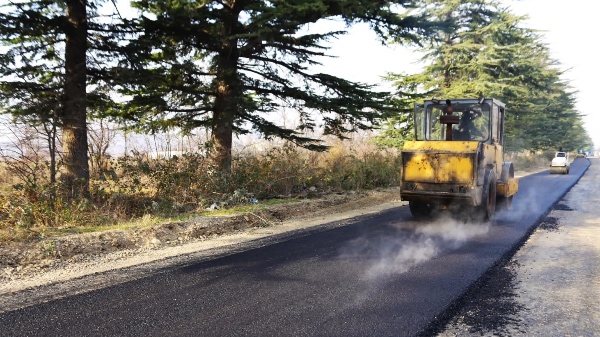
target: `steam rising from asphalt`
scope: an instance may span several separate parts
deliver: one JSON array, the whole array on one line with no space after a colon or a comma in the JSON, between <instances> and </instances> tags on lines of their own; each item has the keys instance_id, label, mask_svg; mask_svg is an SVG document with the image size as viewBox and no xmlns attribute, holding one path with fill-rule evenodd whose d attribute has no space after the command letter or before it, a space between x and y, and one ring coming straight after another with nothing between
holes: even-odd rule
<instances>
[{"instance_id":1,"label":"steam rising from asphalt","mask_svg":"<svg viewBox=\"0 0 600 337\"><path fill-rule=\"evenodd\" d=\"M403 245L397 251L390 251L386 254L382 254L381 258L373 265L368 269L366 275L368 279L375 279L381 276L388 274L404 273L405 272L415 265L422 263L433 258L438 254L440 249L431 238L426 238L421 240L410 241Z\"/></svg>"},{"instance_id":2,"label":"steam rising from asphalt","mask_svg":"<svg viewBox=\"0 0 600 337\"><path fill-rule=\"evenodd\" d=\"M541 202L539 193L535 188L530 188L526 190L521 190L515 195L513 200L512 209L507 211L505 210L498 214L510 221L518 221L524 218L533 213L534 214L544 213L545 207L540 204Z\"/></svg>"},{"instance_id":3,"label":"steam rising from asphalt","mask_svg":"<svg viewBox=\"0 0 600 337\"><path fill-rule=\"evenodd\" d=\"M430 223L416 223L405 224L387 233L381 233L368 237L363 237L355 240L346 247L341 253L346 257L359 256L363 262L365 257L369 261L365 268L365 279L370 280L376 280L384 277L403 273L418 265L430 260L450 249L457 249L473 238L487 234L490 229L491 223L465 223L450 217L442 217ZM536 189L531 188L520 190L515 196L511 210L498 210L496 217L500 222L505 221L514 222L542 212L545 208L543 200Z\"/></svg>"},{"instance_id":4,"label":"steam rising from asphalt","mask_svg":"<svg viewBox=\"0 0 600 337\"><path fill-rule=\"evenodd\" d=\"M489 223L484 224L478 223L463 223L450 218L443 218L427 224L418 223L406 229L402 228L401 232L406 231L407 235L383 236L369 239L363 238L355 241L345 254L366 256L372 261L367 267L365 276L368 280L372 280L391 275L403 273L415 266L432 259L445 250L450 249L455 249L465 244L469 239L486 234L489 230Z\"/></svg>"},{"instance_id":5,"label":"steam rising from asphalt","mask_svg":"<svg viewBox=\"0 0 600 337\"><path fill-rule=\"evenodd\" d=\"M359 257L355 260L362 262L366 261L364 276L367 281L374 281L406 272L412 268L430 260L446 251L459 248L474 238L486 235L490 229L491 223L467 223L448 217L442 217L430 223L422 223L414 222L397 225L392 229L363 237L354 240L341 251L343 257ZM534 188L520 190L515 196L511 210L498 210L496 223L520 221L541 213L547 208L544 197L540 195L540 191ZM547 180L540 180L542 184Z\"/></svg>"}]
</instances>

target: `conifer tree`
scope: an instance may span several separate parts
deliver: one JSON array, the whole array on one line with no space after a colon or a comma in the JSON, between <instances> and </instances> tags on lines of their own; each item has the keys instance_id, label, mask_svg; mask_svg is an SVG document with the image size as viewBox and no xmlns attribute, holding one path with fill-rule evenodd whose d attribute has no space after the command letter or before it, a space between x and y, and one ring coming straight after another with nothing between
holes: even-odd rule
<instances>
[{"instance_id":1,"label":"conifer tree","mask_svg":"<svg viewBox=\"0 0 600 337\"><path fill-rule=\"evenodd\" d=\"M564 74L558 68L560 63L550 58L548 49L536 31L522 27L524 18L512 14L497 1L481 0L428 0L421 9L433 17L446 22L445 29L439 30L439 38L428 45L422 61L426 64L422 72L410 75L400 74L391 74L387 77L396 83L399 92L397 97L406 97L407 92L417 98L417 102L424 98L495 97L507 104L508 113L505 130L508 150L539 149L549 149L555 146L560 138L548 130L570 130L581 117L574 109L574 92L561 78ZM408 111L387 122L380 143L400 143L405 139L411 139L412 125L410 106L400 104L399 110ZM395 136L400 140L390 141L385 138Z\"/></svg>"},{"instance_id":2,"label":"conifer tree","mask_svg":"<svg viewBox=\"0 0 600 337\"><path fill-rule=\"evenodd\" d=\"M142 16L130 24L142 33L129 45L126 60L116 71L123 75L122 94L132 98L122 117L139 126L151 131L173 127L191 131L199 127L211 130L211 150L216 166L226 172L230 167L233 135L255 132L267 138L281 138L312 150L322 150L327 147L303 133L321 126L326 134L342 137L355 130L370 128L391 111L387 93L373 91L373 85L354 82L328 74L312 72L310 66L318 64L318 58L328 54L324 43L346 32L345 31L311 32L308 28L317 21L333 19L344 20L348 27L359 22L367 22L384 42L394 39L402 43L418 42L433 24L420 15L407 16L400 13L414 5L411 1L333 0L296 0L292 1L234 0L213 1L203 0L144 0L133 2L133 6L141 11ZM298 129L287 128L275 122L273 114L283 108L290 108L298 112L300 120Z\"/></svg>"},{"instance_id":3,"label":"conifer tree","mask_svg":"<svg viewBox=\"0 0 600 337\"><path fill-rule=\"evenodd\" d=\"M116 54L118 39L123 36L118 25L113 25L97 12L101 2L81 0L51 1L47 0L33 0L35 1L8 2L2 5L0 12L0 42L4 51L0 56L0 100L2 113L9 113L30 123L44 125L51 124L60 128L62 137L62 165L65 169L62 176L67 191L73 195L84 196L88 194L89 179L87 129L88 109L105 110L111 106L110 96L100 90L105 86L112 73L106 67Z\"/></svg>"}]
</instances>

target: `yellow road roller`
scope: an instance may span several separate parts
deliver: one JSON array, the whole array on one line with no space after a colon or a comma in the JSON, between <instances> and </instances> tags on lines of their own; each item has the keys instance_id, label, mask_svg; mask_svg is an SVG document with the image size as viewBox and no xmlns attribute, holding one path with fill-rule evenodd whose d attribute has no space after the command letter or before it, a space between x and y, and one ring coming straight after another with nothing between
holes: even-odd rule
<instances>
[{"instance_id":1,"label":"yellow road roller","mask_svg":"<svg viewBox=\"0 0 600 337\"><path fill-rule=\"evenodd\" d=\"M411 214L417 218L427 217L440 210L453 210L459 214L468 215L472 219L485 221L493 219L497 207L510 209L513 196L518 192L518 179L514 177L514 170L512 162L504 162L504 136L505 104L493 98L479 98L477 99L450 99L440 100L434 99L415 104L414 114L415 140L406 141L401 152L402 161L400 194L401 200L408 201Z\"/></svg>"}]
</instances>

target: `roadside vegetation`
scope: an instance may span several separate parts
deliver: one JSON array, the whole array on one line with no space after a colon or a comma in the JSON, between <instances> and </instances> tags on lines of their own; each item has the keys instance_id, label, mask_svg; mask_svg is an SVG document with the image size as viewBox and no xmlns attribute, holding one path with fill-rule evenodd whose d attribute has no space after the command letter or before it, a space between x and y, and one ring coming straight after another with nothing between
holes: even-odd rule
<instances>
[{"instance_id":1,"label":"roadside vegetation","mask_svg":"<svg viewBox=\"0 0 600 337\"><path fill-rule=\"evenodd\" d=\"M104 168L91 172L90 198L73 198L61 192L61 186L50 184L46 168L47 160L38 163L23 160L19 162L5 160L2 170L2 193L0 197L0 241L18 241L42 238L49 235L76 233L126 226L141 226L164 221L183 219L188 215L222 214L226 212L242 212L273 203L292 202L299 199L315 197L328 193L340 193L398 186L399 151L349 141L336 143L326 152L313 152L288 144L273 147L258 153L238 153L233 159L231 171L225 174L214 168L209 158L204 154L191 152L166 158L154 158L146 153L105 160ZM35 170L25 169L28 164L39 168Z\"/></svg>"},{"instance_id":2,"label":"roadside vegetation","mask_svg":"<svg viewBox=\"0 0 600 337\"><path fill-rule=\"evenodd\" d=\"M198 213L283 202L331 193L398 186L399 150L405 140L412 139L413 123L409 115L414 103L426 98L493 97L507 103L506 148L514 154L517 170L538 165L539 155L562 147L567 152L594 148L575 107L575 88L571 88L558 61L552 59L538 31L522 27L524 18L514 16L497 1L376 1L367 0L311 1L131 1L132 17L125 17L115 1L35 1L3 3L0 12L0 112L11 119L2 129L0 183L0 242L15 242L121 226L147 225ZM422 72L415 74L388 74L386 80L393 84L395 93L379 91L376 83L358 83L343 77L311 70L329 53L328 43L358 23L367 24L383 44L414 47L424 54ZM178 140L204 135L182 151L161 156L156 149L125 148L124 155L110 157L109 150L117 136L127 138L132 132L152 138L172 132ZM270 144L261 150L235 149L236 139L251 135ZM331 20L344 24L344 28L314 32L309 29L314 22ZM378 129L362 139L357 136Z\"/></svg>"},{"instance_id":3,"label":"roadside vegetation","mask_svg":"<svg viewBox=\"0 0 600 337\"><path fill-rule=\"evenodd\" d=\"M307 198L315 198L332 193L362 192L382 188L394 188L398 187L400 162L399 150L377 147L371 137L358 140L334 141L327 152L314 152L287 144L271 147L259 152L246 150L235 155L230 173L224 175L214 168L206 155L192 152L156 159L147 153L103 159L103 168L91 171L90 198L73 198L61 191L61 186L50 184L48 177L48 160L40 157L41 163L29 161L13 162L5 160L0 171L0 242L13 243L43 239L52 236L116 229L138 228L166 222L179 221L198 215L212 216L249 212L268 205L294 202ZM548 165L548 155L542 154L510 154L517 170L538 170ZM36 170L24 169L28 165L36 166Z\"/></svg>"}]
</instances>

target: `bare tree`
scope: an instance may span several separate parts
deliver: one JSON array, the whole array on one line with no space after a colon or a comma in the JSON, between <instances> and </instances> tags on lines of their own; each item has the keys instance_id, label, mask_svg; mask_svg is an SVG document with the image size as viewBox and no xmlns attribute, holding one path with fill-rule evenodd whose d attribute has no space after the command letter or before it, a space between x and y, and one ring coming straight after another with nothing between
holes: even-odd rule
<instances>
[{"instance_id":1,"label":"bare tree","mask_svg":"<svg viewBox=\"0 0 600 337\"><path fill-rule=\"evenodd\" d=\"M37 189L42 183L51 182L53 178L49 173L48 157L50 156L44 143L49 140L35 128L27 124L6 121L2 123L4 129L8 131L7 142L0 147L0 156L6 166L6 170L22 183L26 189L31 190Z\"/></svg>"},{"instance_id":2,"label":"bare tree","mask_svg":"<svg viewBox=\"0 0 600 337\"><path fill-rule=\"evenodd\" d=\"M90 161L91 173L95 175L99 175L104 171L108 170L109 162L108 150L116 138L118 133L116 129L111 127L111 126L105 119L100 119L92 125L88 126L88 140L89 138L88 148Z\"/></svg>"}]
</instances>

